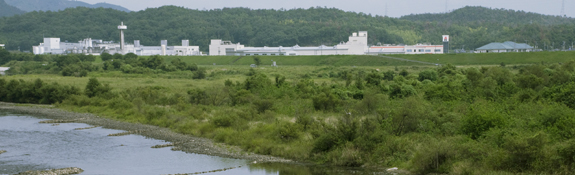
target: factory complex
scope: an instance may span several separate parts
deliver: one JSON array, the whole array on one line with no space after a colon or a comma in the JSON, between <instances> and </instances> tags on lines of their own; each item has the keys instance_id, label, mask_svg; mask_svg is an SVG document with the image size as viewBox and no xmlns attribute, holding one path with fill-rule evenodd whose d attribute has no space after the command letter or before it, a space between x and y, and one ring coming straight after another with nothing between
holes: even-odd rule
<instances>
[{"instance_id":1,"label":"factory complex","mask_svg":"<svg viewBox=\"0 0 575 175\"><path fill-rule=\"evenodd\" d=\"M235 44L229 41L223 41L220 39L212 39L209 48L209 55L216 55L240 56L261 55L288 55L292 56L301 55L367 55L390 54L440 54L444 53L443 45L433 45L425 44L397 46L385 45L387 46L368 46L368 31L360 31L357 33L353 33L349 38L348 42L343 42L334 46L325 46L325 45L314 47L301 47L297 45L290 47L246 47L238 43Z\"/></svg>"},{"instance_id":2,"label":"factory complex","mask_svg":"<svg viewBox=\"0 0 575 175\"><path fill-rule=\"evenodd\" d=\"M390 45L378 46L368 46L368 31L360 31L352 34L347 42L342 42L334 46L301 47L297 45L290 47L246 47L238 43L233 43L229 41L223 41L220 39L212 39L209 48L209 55L247 56L258 55L265 55L276 56L285 55L289 56L306 55L367 55L390 54L441 54L445 53L444 48L447 44L441 45L433 45L425 44L394 46ZM116 43L111 41L106 41L88 38L76 43L61 42L60 38L44 38L44 42L37 46L33 46L33 53L37 55L42 54L86 54L99 55L102 53L116 54L117 53L122 54L133 53L140 56L162 55L165 56L196 56L205 55L200 50L199 46L189 46L189 40L182 40L181 46L168 46L167 40L160 41L160 46L145 46L141 45L139 40L135 40L132 44L126 44L124 40L124 30L128 29L123 23L118 28L120 31L120 43Z\"/></svg>"}]
</instances>

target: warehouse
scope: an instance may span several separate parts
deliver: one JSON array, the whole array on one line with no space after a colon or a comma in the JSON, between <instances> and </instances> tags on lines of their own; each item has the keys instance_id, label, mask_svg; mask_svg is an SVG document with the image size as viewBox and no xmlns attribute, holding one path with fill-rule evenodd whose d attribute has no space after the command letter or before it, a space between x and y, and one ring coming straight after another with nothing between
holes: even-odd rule
<instances>
[{"instance_id":1,"label":"warehouse","mask_svg":"<svg viewBox=\"0 0 575 175\"><path fill-rule=\"evenodd\" d=\"M476 49L477 54L478 53L496 53L515 52L532 52L534 48L534 47L524 43L516 43L511 41L507 41L503 43L496 43L498 42L491 43Z\"/></svg>"}]
</instances>

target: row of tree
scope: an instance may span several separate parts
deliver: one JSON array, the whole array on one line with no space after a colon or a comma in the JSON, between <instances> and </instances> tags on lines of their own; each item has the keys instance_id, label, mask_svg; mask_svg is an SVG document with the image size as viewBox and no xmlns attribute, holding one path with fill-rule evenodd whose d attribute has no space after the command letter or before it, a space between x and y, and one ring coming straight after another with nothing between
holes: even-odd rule
<instances>
[{"instance_id":1,"label":"row of tree","mask_svg":"<svg viewBox=\"0 0 575 175\"><path fill-rule=\"evenodd\" d=\"M452 36L452 47L477 48L490 42L511 41L537 43L542 49L544 44L558 46L564 42L570 43L575 40L574 19L497 9L490 9L478 7L468 7L446 14L427 14L408 16L401 18L392 18L361 13L347 12L338 9L321 7L305 9L257 10L245 8L227 8L204 11L171 6L157 8L150 8L143 11L129 13L110 9L93 9L80 7L56 12L32 12L12 17L0 18L0 43L6 43L9 50L28 50L42 41L43 36L59 37L64 41L76 42L87 37L115 41L120 40L116 27L121 20L130 27L126 34L126 41L140 40L143 45L158 45L161 40L166 39L171 43L179 43L183 39L189 39L192 45L198 45L203 51L207 51L210 40L215 38L229 40L252 46L334 45L346 40L351 33L361 30L369 32L369 43L406 44L426 43L441 44L440 36L447 34ZM527 19L535 19L535 22L526 22Z\"/></svg>"}]
</instances>

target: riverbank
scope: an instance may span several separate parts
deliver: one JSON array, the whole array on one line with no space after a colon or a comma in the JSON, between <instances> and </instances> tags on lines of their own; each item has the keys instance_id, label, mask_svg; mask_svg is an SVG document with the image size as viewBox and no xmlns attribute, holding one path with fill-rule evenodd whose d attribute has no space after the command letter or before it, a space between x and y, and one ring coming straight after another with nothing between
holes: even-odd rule
<instances>
[{"instance_id":1,"label":"riverbank","mask_svg":"<svg viewBox=\"0 0 575 175\"><path fill-rule=\"evenodd\" d=\"M72 167L70 168L56 169L40 171L28 171L16 174L17 175L64 175L79 174L83 172L84 170L74 167Z\"/></svg>"},{"instance_id":2,"label":"riverbank","mask_svg":"<svg viewBox=\"0 0 575 175\"><path fill-rule=\"evenodd\" d=\"M223 157L227 158L244 159L259 162L272 162L289 163L294 161L281 158L244 152L239 147L216 143L209 139L202 138L176 133L166 128L162 128L155 126L117 121L100 117L92 114L71 112L65 111L48 106L33 105L27 106L21 106L10 103L6 103L0 102L0 111L19 114L27 114L57 121L63 121L64 123L72 121L76 123L84 123L105 128L112 129L129 131L146 131L144 132L137 132L137 134L150 138L161 140L172 143L176 143L172 150L182 151L188 153L192 153Z\"/></svg>"}]
</instances>

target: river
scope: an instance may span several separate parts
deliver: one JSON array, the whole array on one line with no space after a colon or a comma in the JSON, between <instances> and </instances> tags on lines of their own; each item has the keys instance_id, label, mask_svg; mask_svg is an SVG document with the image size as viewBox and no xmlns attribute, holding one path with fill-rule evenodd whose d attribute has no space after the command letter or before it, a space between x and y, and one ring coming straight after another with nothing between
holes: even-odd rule
<instances>
[{"instance_id":1,"label":"river","mask_svg":"<svg viewBox=\"0 0 575 175\"><path fill-rule=\"evenodd\" d=\"M70 167L77 167L84 170L83 175L116 174L169 174L206 172L223 169L230 169L225 171L221 171L205 174L224 175L247 175L300 174L386 174L382 172L377 172L360 169L341 168L305 165L272 163L254 164L250 161L197 154L191 154L179 151L172 151L170 147L155 149L151 146L165 144L166 142L137 135L129 135L117 137L109 137L108 134L125 132L120 130L105 129L100 127L82 130L74 130L78 128L85 128L91 126L83 123L45 124L38 123L46 119L20 115L10 115L2 114L0 118L0 149L8 152L0 154L0 174L12 174L29 170L37 170L54 169Z\"/></svg>"}]
</instances>

